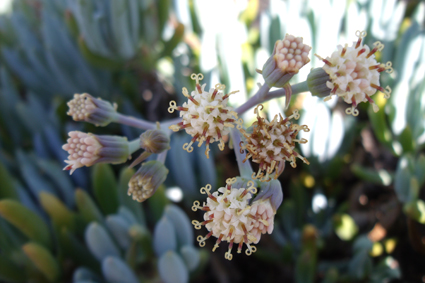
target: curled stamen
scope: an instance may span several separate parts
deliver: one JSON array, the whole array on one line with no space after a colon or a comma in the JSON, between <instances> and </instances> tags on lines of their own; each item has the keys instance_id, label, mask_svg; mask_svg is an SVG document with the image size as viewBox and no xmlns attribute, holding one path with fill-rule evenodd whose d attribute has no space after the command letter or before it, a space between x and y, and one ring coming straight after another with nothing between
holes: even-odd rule
<instances>
[{"instance_id":1,"label":"curled stamen","mask_svg":"<svg viewBox=\"0 0 425 283\"><path fill-rule=\"evenodd\" d=\"M192 220L192 222L191 222L195 229L197 230L201 229L202 225L202 223L196 220Z\"/></svg>"}]
</instances>

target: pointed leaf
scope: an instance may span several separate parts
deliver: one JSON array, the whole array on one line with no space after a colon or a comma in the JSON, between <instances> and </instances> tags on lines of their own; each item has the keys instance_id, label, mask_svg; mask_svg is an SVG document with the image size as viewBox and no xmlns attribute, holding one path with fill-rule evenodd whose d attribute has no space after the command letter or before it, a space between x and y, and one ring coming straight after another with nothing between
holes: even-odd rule
<instances>
[{"instance_id":1,"label":"pointed leaf","mask_svg":"<svg viewBox=\"0 0 425 283\"><path fill-rule=\"evenodd\" d=\"M13 183L13 180L11 176L5 166L0 162L0 199L5 198L13 199L15 200L19 200L18 192L17 191Z\"/></svg>"},{"instance_id":2,"label":"pointed leaf","mask_svg":"<svg viewBox=\"0 0 425 283\"><path fill-rule=\"evenodd\" d=\"M166 283L184 283L188 282L189 278L188 271L181 257L173 251L168 251L162 255L159 259L158 264L158 270L162 280Z\"/></svg>"},{"instance_id":3,"label":"pointed leaf","mask_svg":"<svg viewBox=\"0 0 425 283\"><path fill-rule=\"evenodd\" d=\"M198 250L194 247L190 245L186 245L181 248L180 252L184 260L189 271L191 271L195 270L198 266L200 262L200 255Z\"/></svg>"},{"instance_id":4,"label":"pointed leaf","mask_svg":"<svg viewBox=\"0 0 425 283\"><path fill-rule=\"evenodd\" d=\"M0 216L1 216L17 228L23 233L30 239L39 243L47 247L51 247L51 241L49 229L45 222L37 215L33 212L19 203L15 201L11 200L0 200Z\"/></svg>"},{"instance_id":5,"label":"pointed leaf","mask_svg":"<svg viewBox=\"0 0 425 283\"><path fill-rule=\"evenodd\" d=\"M94 194L99 204L101 209L104 214L112 214L116 212L118 208L119 204L118 199L117 186L114 174L109 164L100 163L95 165L92 171L92 182Z\"/></svg>"},{"instance_id":6,"label":"pointed leaf","mask_svg":"<svg viewBox=\"0 0 425 283\"><path fill-rule=\"evenodd\" d=\"M83 190L79 188L75 190L75 194L76 202L78 209L82 217L87 223L94 222L102 223L103 222L103 218L102 214L88 193Z\"/></svg>"},{"instance_id":7,"label":"pointed leaf","mask_svg":"<svg viewBox=\"0 0 425 283\"><path fill-rule=\"evenodd\" d=\"M115 238L121 248L126 249L130 246L131 240L129 233L130 225L122 216L118 215L109 215L106 219L106 223L107 227L111 233Z\"/></svg>"},{"instance_id":8,"label":"pointed leaf","mask_svg":"<svg viewBox=\"0 0 425 283\"><path fill-rule=\"evenodd\" d=\"M116 257L109 256L103 260L102 265L102 271L105 278L109 283L138 283L139 281L133 272L130 268L125 262L120 259Z\"/></svg>"},{"instance_id":9,"label":"pointed leaf","mask_svg":"<svg viewBox=\"0 0 425 283\"><path fill-rule=\"evenodd\" d=\"M86 230L85 237L86 243L89 249L92 253L98 260L104 260L107 256L111 256L120 257L120 253L114 242L112 240L109 235L106 231L100 224L96 223L91 223Z\"/></svg>"},{"instance_id":10,"label":"pointed leaf","mask_svg":"<svg viewBox=\"0 0 425 283\"><path fill-rule=\"evenodd\" d=\"M193 229L190 220L183 210L174 204L170 204L166 206L164 213L166 217L170 220L176 232L177 240L179 246L193 245L193 240L194 236L193 233Z\"/></svg>"},{"instance_id":11,"label":"pointed leaf","mask_svg":"<svg viewBox=\"0 0 425 283\"><path fill-rule=\"evenodd\" d=\"M33 263L44 275L50 282L58 282L60 275L60 268L56 260L51 253L47 249L40 245L36 243L32 242L25 244L22 248L25 253L30 259Z\"/></svg>"},{"instance_id":12,"label":"pointed leaf","mask_svg":"<svg viewBox=\"0 0 425 283\"><path fill-rule=\"evenodd\" d=\"M53 195L46 192L40 192L40 203L44 210L48 213L54 224L59 227L64 226L70 230L74 230L76 223L75 214L68 209L60 200Z\"/></svg>"},{"instance_id":13,"label":"pointed leaf","mask_svg":"<svg viewBox=\"0 0 425 283\"><path fill-rule=\"evenodd\" d=\"M177 247L176 233L172 223L165 215L160 220L156 225L154 232L154 237L153 242L155 253L159 257L166 253L166 252L171 250L175 251Z\"/></svg>"}]
</instances>

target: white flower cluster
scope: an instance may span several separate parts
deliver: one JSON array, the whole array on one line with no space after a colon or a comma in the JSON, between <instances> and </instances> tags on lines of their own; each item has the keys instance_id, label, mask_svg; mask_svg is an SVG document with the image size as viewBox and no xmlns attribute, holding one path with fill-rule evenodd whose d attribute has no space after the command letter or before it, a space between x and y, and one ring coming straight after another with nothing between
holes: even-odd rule
<instances>
[{"instance_id":1,"label":"white flower cluster","mask_svg":"<svg viewBox=\"0 0 425 283\"><path fill-rule=\"evenodd\" d=\"M347 44L343 47L341 45L337 45L338 51L333 52L331 56L324 59L317 55L325 64L323 68L330 77L331 80L326 83L327 87L331 90L330 95L324 99L329 100L334 95L342 97L344 101L352 106L346 109L346 113L356 116L360 113L356 108L359 103L364 102L368 102L372 104L374 112L378 112L379 108L371 98L378 89L385 94L385 98L390 98L391 89L387 86L385 89L380 86L380 72L387 70L388 74L393 71L391 61L384 65L377 62L374 55L376 51L383 51L384 45L380 42L375 42L372 50L366 45L362 45L362 39L366 36L366 32L357 31L356 35L359 41L353 43L349 48Z\"/></svg>"},{"instance_id":2,"label":"white flower cluster","mask_svg":"<svg viewBox=\"0 0 425 283\"><path fill-rule=\"evenodd\" d=\"M220 150L224 150L224 143L223 136L228 135L231 128L237 120L237 115L231 107L227 106L228 98L234 92L224 95L221 91L226 86L218 84L207 92L205 90L205 83L201 86L198 82L203 79L203 74L192 74L191 78L196 80L196 90L189 94L186 88L183 88L183 95L189 99L181 106L176 106L176 101L171 101L168 111L172 113L176 110L180 111L180 117L182 117L182 121L176 125L169 126L173 131L177 131L184 129L192 138L191 142L184 144L183 149L189 152L193 151L192 145L196 140L201 145L205 140L206 144L206 149L205 154L209 158L209 144L216 141L220 142L219 146Z\"/></svg>"},{"instance_id":3,"label":"white flower cluster","mask_svg":"<svg viewBox=\"0 0 425 283\"><path fill-rule=\"evenodd\" d=\"M300 125L289 122L292 118L299 119L298 111L295 110L292 115L284 119L281 115L276 115L270 123L267 119L260 117L259 112L263 107L260 103L253 112L257 115L257 121L252 124L252 133L248 133L241 128L241 131L246 140L241 145L241 149L248 151L244 162L250 158L256 163L260 164L257 175L253 174L253 178L261 179L261 181L270 181L271 179L269 175L276 171L275 180L280 174L285 161L289 161L292 167L296 168L296 157L309 164L308 160L300 155L295 150L295 143L306 143L307 139L296 139L297 134L302 130L308 132L309 128L305 125Z\"/></svg>"},{"instance_id":4,"label":"white flower cluster","mask_svg":"<svg viewBox=\"0 0 425 283\"><path fill-rule=\"evenodd\" d=\"M244 243L247 247L246 254L249 255L256 251L256 247L252 245L258 243L262 234L267 232L270 234L273 230L273 218L275 213L269 201L270 200L260 200L255 202L250 206L248 201L252 198L251 194L255 194L257 190L252 181L248 181L248 188L233 188L232 185L236 180L236 178L227 180L227 186L219 188L216 192L210 194L211 185L201 188L201 193L208 193L207 202L201 207L199 201L195 201L192 210L200 209L206 211L203 222L199 222L193 219L192 223L196 229L200 229L203 224L209 232L205 237L199 236L197 239L201 247L205 245L205 241L212 236L217 238L213 251L219 246L220 242L225 241L229 243L228 250L225 254L226 259L231 260L233 256L231 252L234 244L239 244L237 252L240 254Z\"/></svg>"}]
</instances>

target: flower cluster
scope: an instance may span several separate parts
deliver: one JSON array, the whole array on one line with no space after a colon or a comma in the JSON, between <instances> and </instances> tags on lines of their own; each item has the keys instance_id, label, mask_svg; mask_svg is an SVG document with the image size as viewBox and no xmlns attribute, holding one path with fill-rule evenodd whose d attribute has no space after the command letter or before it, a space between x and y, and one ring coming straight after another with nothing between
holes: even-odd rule
<instances>
[{"instance_id":1,"label":"flower cluster","mask_svg":"<svg viewBox=\"0 0 425 283\"><path fill-rule=\"evenodd\" d=\"M302 37L295 37L292 35L286 34L285 39L276 41L272 55L265 63L261 72L265 81L268 86L283 87L291 79L294 74L298 73L301 68L310 61L308 55L311 49L311 47L303 43Z\"/></svg>"},{"instance_id":2,"label":"flower cluster","mask_svg":"<svg viewBox=\"0 0 425 283\"><path fill-rule=\"evenodd\" d=\"M202 74L192 74L191 78L196 81L196 90L189 94L185 87L182 91L184 96L189 99L181 106L176 106L176 101L171 101L168 111L172 113L176 110L180 111L180 117L182 117L182 121L176 125L169 126L174 131L185 129L186 133L192 136L191 142L183 144L183 149L189 152L193 151L192 144L197 141L200 147L205 140L206 144L206 149L205 154L209 159L209 144L216 141L220 143L219 146L220 150L224 150L224 143L223 136L228 135L230 128L234 127L234 123L237 122L238 117L231 107L227 106L228 99L231 94L236 93L236 91L224 95L221 91L226 87L222 84L218 84L207 92L205 89L206 84L200 85L200 81L204 78Z\"/></svg>"},{"instance_id":3,"label":"flower cluster","mask_svg":"<svg viewBox=\"0 0 425 283\"><path fill-rule=\"evenodd\" d=\"M85 121L94 124L98 126L105 126L114 120L116 115L116 111L117 105L103 100L99 98L97 99L87 93L81 94L74 94L74 99L70 100L67 104L69 108L68 115L72 116L73 120L78 121Z\"/></svg>"},{"instance_id":4,"label":"flower cluster","mask_svg":"<svg viewBox=\"0 0 425 283\"><path fill-rule=\"evenodd\" d=\"M334 95L342 97L344 101L352 106L346 109L346 113L354 116L358 115L357 105L362 102L368 102L372 104L374 112L378 112L379 108L372 99L371 96L375 94L377 90L385 93L384 97L388 99L391 93L391 89L388 85L385 89L380 86L380 73L385 70L390 74L393 70L391 61L384 64L378 63L375 58L375 52L383 50L384 46L380 41L374 42L374 48L370 49L368 45L363 45L362 40L367 34L365 31L361 32L357 30L356 35L358 38L357 42L353 42L352 46L348 47L346 43L344 47L338 45L338 51L333 52L331 56L324 59L317 55L325 64L323 68L331 79L326 84L330 91L330 95L324 99L329 100Z\"/></svg>"},{"instance_id":5,"label":"flower cluster","mask_svg":"<svg viewBox=\"0 0 425 283\"><path fill-rule=\"evenodd\" d=\"M251 134L243 129L240 130L246 140L241 142L241 153L245 150L249 151L244 160L245 163L251 157L252 161L259 164L259 170L257 174L253 173L252 178L261 179L261 181L271 181L270 175L275 172L274 178L276 179L282 172L285 161L289 161L292 167L296 168L296 158L303 160L303 162L309 164L308 160L295 151L295 143L306 143L307 139L296 139L297 134L302 130L308 133L309 129L306 125L299 125L290 122L291 118L299 119L299 114L296 109L290 117L284 118L279 114L275 116L271 123L264 118L260 117L259 112L264 107L260 104L255 108L254 112L257 116L257 121L253 123Z\"/></svg>"},{"instance_id":6,"label":"flower cluster","mask_svg":"<svg viewBox=\"0 0 425 283\"><path fill-rule=\"evenodd\" d=\"M201 193L208 195L207 202L200 206L200 201L195 201L191 210L195 211L199 209L205 211L203 223L193 219L192 223L196 229L200 229L204 225L209 232L205 237L199 236L197 237L200 247L205 246L205 241L212 236L218 238L212 250L215 251L222 241L228 241L228 250L225 254L226 259L231 260L233 256L232 253L233 244L238 244L237 252L240 254L244 243L247 247L245 254L250 255L256 251L256 247L251 244L258 244L262 234L267 232L270 234L273 230L273 219L275 212L270 204L269 200L254 202L250 206L249 201L257 191L254 185L253 181L249 181L245 187L235 186L236 178L226 180L226 187L222 187L213 193L211 193L211 185L201 188Z\"/></svg>"},{"instance_id":7,"label":"flower cluster","mask_svg":"<svg viewBox=\"0 0 425 283\"><path fill-rule=\"evenodd\" d=\"M64 160L68 164L63 170L71 170L70 175L78 168L85 166L91 166L97 163L110 163L115 164L124 162L129 158L130 154L129 144L127 138L118 136L102 136L76 131L69 132L69 137L66 144L61 147L69 153L68 160Z\"/></svg>"},{"instance_id":8,"label":"flower cluster","mask_svg":"<svg viewBox=\"0 0 425 283\"><path fill-rule=\"evenodd\" d=\"M132 177L129 182L128 195L131 196L131 194L134 201L142 202L149 198L155 193L158 188L165 180L169 171L161 162L155 160L149 161L143 164L139 169Z\"/></svg>"}]
</instances>

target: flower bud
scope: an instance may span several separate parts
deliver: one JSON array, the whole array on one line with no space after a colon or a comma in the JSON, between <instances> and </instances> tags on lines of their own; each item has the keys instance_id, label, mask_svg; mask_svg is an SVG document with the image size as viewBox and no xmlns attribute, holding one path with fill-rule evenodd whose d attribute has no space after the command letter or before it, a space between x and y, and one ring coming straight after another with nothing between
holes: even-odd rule
<instances>
[{"instance_id":1,"label":"flower bud","mask_svg":"<svg viewBox=\"0 0 425 283\"><path fill-rule=\"evenodd\" d=\"M309 90L313 96L324 97L329 96L330 92L330 90L327 85L327 81L331 80L330 79L329 75L322 69L324 68L315 68L310 71L310 72L307 78L307 83Z\"/></svg>"},{"instance_id":2,"label":"flower bud","mask_svg":"<svg viewBox=\"0 0 425 283\"><path fill-rule=\"evenodd\" d=\"M64 160L68 164L63 170L71 170L70 175L78 168L85 166L89 167L97 163L109 163L116 164L125 162L130 155L129 143L126 137L117 136L97 135L76 131L72 131L68 133L69 135L67 142L62 148L69 153L68 160Z\"/></svg>"},{"instance_id":3,"label":"flower bud","mask_svg":"<svg viewBox=\"0 0 425 283\"><path fill-rule=\"evenodd\" d=\"M157 154L169 149L170 147L170 138L163 131L159 130L148 130L141 134L140 139L140 147L144 149L148 152Z\"/></svg>"},{"instance_id":4,"label":"flower bud","mask_svg":"<svg viewBox=\"0 0 425 283\"><path fill-rule=\"evenodd\" d=\"M276 41L272 55L266 62L263 67L262 72L263 77L266 83L270 87L282 87L306 64L310 61L308 55L311 49L310 46L303 44L303 41L302 37L295 37L286 33L285 39Z\"/></svg>"},{"instance_id":5,"label":"flower bud","mask_svg":"<svg viewBox=\"0 0 425 283\"><path fill-rule=\"evenodd\" d=\"M74 99L70 100L67 104L69 106L69 110L67 114L72 117L74 121L85 121L96 125L97 126L105 126L114 121L117 115L116 108L116 104L112 105L110 102L95 98L89 94L85 93L81 94L74 94Z\"/></svg>"},{"instance_id":6,"label":"flower bud","mask_svg":"<svg viewBox=\"0 0 425 283\"><path fill-rule=\"evenodd\" d=\"M160 161L154 160L142 164L138 171L133 175L129 182L128 195L132 195L133 200L140 202L142 202L149 198L155 193L158 188L166 179L167 175L169 171Z\"/></svg>"}]
</instances>

